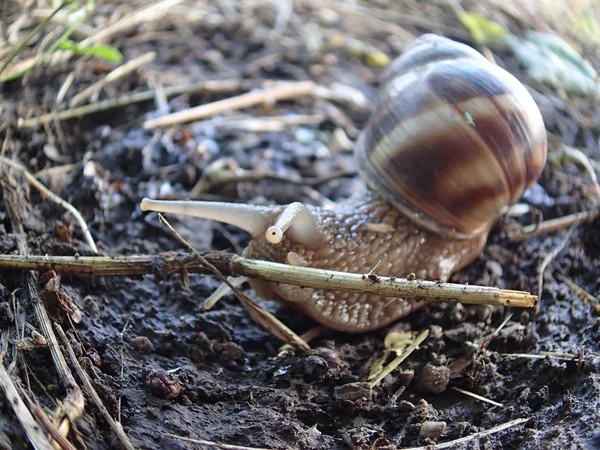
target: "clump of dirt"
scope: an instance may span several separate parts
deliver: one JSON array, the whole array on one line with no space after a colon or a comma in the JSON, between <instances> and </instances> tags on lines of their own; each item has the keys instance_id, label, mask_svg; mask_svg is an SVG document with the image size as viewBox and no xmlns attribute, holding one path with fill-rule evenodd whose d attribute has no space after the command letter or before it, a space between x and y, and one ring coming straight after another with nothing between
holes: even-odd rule
<instances>
[{"instance_id":1,"label":"clump of dirt","mask_svg":"<svg viewBox=\"0 0 600 450\"><path fill-rule=\"evenodd\" d=\"M312 351L278 354L281 343L255 323L236 299L227 296L208 312L201 304L220 284L211 277L176 273L164 279L62 275L60 282L63 298L82 312L78 323L58 304L48 311L59 320L109 414L122 423L125 432L138 448L198 448L181 437L252 447L296 449L401 448L455 440L508 424L505 430L479 435L455 448L600 448L599 311L563 279L568 279L597 299L600 294L600 262L599 219L578 225L569 236L565 230L513 243L507 238L516 224L536 221L535 217L499 220L481 257L451 281L538 292L538 272L545 257L569 239L544 270L539 312L457 304L429 305L382 330L356 335L328 331L311 343ZM379 2L350 9L338 3L294 2L290 15L266 2L220 2L219 6L189 1L175 7L163 17L112 35L109 42L129 60L155 50L155 60L102 89L91 103L155 89L156 98L68 120L56 120L42 127L20 128L16 119L35 117L56 106L56 97L71 76L75 77L64 102L114 68L89 57L72 57L50 67L43 65L20 79L2 84L1 133L6 154L20 160L31 172L60 167L60 171L40 175L41 181L83 213L102 254L114 256L188 251L155 216L139 210L142 197L186 198L216 165L278 174L261 180L203 184L200 198L268 204L298 201L316 205L345 199L363 187L350 148L369 116L380 70L368 65L376 51L396 56L409 36L433 31L471 43L453 14L434 2ZM45 346L22 352L14 345L26 329L38 329L24 272L0 272L0 324L14 383L49 412L67 393ZM246 89L219 92L206 90L164 98L164 87L209 80L232 80L260 87L267 80L313 80L321 86L345 85L339 97L305 98L258 107L186 125L146 131L141 124L144 119L233 96ZM14 173L13 183L4 170L0 208L1 254L20 253L8 197L17 195L27 244L33 255L93 255L71 217ZM549 130L566 144L583 149L589 158L599 160L600 117L592 99L572 99L529 80L510 56L492 48L499 64L508 67L536 94ZM538 184L526 194L525 201L547 219L595 208L594 192L586 174L572 163L548 164ZM231 226L173 215L169 220L194 249L241 251L250 237ZM384 352L384 337L391 331L417 331L429 329L429 337L399 369L372 389L366 381L371 366ZM85 411L69 436L77 448L119 448L118 441L86 393ZM26 436L7 399L0 402L0 446L27 449ZM143 6L143 2L104 2L93 15L92 26L100 29ZM244 292L299 333L316 324L288 308L261 300L249 288ZM17 36L23 38L35 22L29 10L11 3L3 11ZM266 116L286 117L313 116L301 124L255 130L249 120ZM444 434L433 438L422 431L424 422L445 421ZM468 397L452 388L461 388L494 401L496 405ZM34 54L41 37L26 47L23 57ZM285 181L324 179L311 187ZM492 334L509 312L514 315L502 329ZM519 34L524 24L510 21L511 31Z\"/></svg>"}]
</instances>

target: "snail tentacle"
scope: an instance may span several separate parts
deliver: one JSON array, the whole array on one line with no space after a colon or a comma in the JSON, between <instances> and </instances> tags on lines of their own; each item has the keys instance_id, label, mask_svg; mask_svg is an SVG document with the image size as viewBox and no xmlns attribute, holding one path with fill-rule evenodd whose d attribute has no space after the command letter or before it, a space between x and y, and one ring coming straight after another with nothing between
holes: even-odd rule
<instances>
[{"instance_id":1,"label":"snail tentacle","mask_svg":"<svg viewBox=\"0 0 600 450\"><path fill-rule=\"evenodd\" d=\"M217 221L235 226L248 232L254 237L261 235L267 227L269 221L273 215L272 208L254 205L221 202L197 201L174 201L152 200L144 197L140 205L141 211L150 211L179 214Z\"/></svg>"},{"instance_id":2,"label":"snail tentacle","mask_svg":"<svg viewBox=\"0 0 600 450\"><path fill-rule=\"evenodd\" d=\"M274 224L267 229L265 237L269 243L276 244L280 243L284 234L289 230L288 236L295 242L306 247L314 247L320 244L323 239L323 233L320 231L318 218L313 215L306 205L300 202L295 202L285 207L285 208Z\"/></svg>"}]
</instances>

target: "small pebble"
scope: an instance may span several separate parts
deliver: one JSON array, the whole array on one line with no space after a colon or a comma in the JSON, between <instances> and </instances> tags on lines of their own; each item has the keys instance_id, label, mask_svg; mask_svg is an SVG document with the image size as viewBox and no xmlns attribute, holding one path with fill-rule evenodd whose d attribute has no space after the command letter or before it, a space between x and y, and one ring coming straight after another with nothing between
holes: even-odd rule
<instances>
[{"instance_id":1,"label":"small pebble","mask_svg":"<svg viewBox=\"0 0 600 450\"><path fill-rule=\"evenodd\" d=\"M305 144L307 144L313 142L316 138L314 131L308 128L304 127L301 127L296 130L295 135L295 139L299 142Z\"/></svg>"},{"instance_id":2,"label":"small pebble","mask_svg":"<svg viewBox=\"0 0 600 450\"><path fill-rule=\"evenodd\" d=\"M339 403L346 404L351 404L360 409L368 409L372 402L372 389L369 383L363 382L354 382L335 387L334 392L334 397Z\"/></svg>"},{"instance_id":3,"label":"small pebble","mask_svg":"<svg viewBox=\"0 0 600 450\"><path fill-rule=\"evenodd\" d=\"M445 366L435 366L427 363L418 376L418 384L420 389L425 392L440 393L446 391L450 376L450 369Z\"/></svg>"},{"instance_id":4,"label":"small pebble","mask_svg":"<svg viewBox=\"0 0 600 450\"><path fill-rule=\"evenodd\" d=\"M444 432L446 428L446 422L442 421L427 421L422 423L419 435L420 438L437 438L441 436Z\"/></svg>"},{"instance_id":5,"label":"small pebble","mask_svg":"<svg viewBox=\"0 0 600 450\"><path fill-rule=\"evenodd\" d=\"M147 337L143 336L136 336L131 340L131 344L133 348L137 350L145 353L149 353L152 352L153 348L153 344L152 343Z\"/></svg>"}]
</instances>

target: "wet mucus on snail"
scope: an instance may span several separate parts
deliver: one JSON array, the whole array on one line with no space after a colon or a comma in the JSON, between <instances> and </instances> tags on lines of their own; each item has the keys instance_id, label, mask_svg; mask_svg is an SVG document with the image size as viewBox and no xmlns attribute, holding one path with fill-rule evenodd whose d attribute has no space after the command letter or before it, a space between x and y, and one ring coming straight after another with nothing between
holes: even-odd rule
<instances>
[{"instance_id":1,"label":"wet mucus on snail","mask_svg":"<svg viewBox=\"0 0 600 450\"><path fill-rule=\"evenodd\" d=\"M380 94L368 123L360 135L355 147L355 156L360 173L369 188L366 193L328 208L316 207L298 202L285 206L260 206L220 202L143 200L140 209L201 217L235 225L251 234L252 239L243 253L245 257L314 268L368 274L375 266L377 275L402 277L414 273L418 278L445 281L454 273L472 262L480 255L494 221L538 179L546 162L547 138L541 113L527 89L511 74L489 61L469 46L435 35L425 35L412 42L382 76ZM307 288L258 280L248 280L260 297L293 304L303 312L328 328L348 332L365 332L389 324L422 306L423 302L400 298L387 298L369 294Z\"/></svg>"}]
</instances>

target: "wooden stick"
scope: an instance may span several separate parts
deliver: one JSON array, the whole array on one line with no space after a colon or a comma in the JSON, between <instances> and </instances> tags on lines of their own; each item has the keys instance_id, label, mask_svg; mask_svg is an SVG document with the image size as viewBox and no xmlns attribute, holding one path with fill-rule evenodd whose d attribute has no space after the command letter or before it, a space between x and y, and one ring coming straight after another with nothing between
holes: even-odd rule
<instances>
[{"instance_id":1,"label":"wooden stick","mask_svg":"<svg viewBox=\"0 0 600 450\"><path fill-rule=\"evenodd\" d=\"M370 276L365 275L301 267L259 260L248 259L237 255L221 252L206 252L201 255L226 276L243 276L313 288L349 291L373 294L388 297L400 297L417 299L425 301L448 301L457 300L463 303L474 304L487 304L529 308L535 306L538 297L527 292L503 290L497 288L388 277ZM185 269L189 273L212 274L209 270L198 263L197 257L193 255L179 255L171 253L156 255L109 257L27 256L13 255L0 255L0 270L36 270L40 271L53 270L60 273L78 274L87 274L95 276L136 276L148 274L165 275Z\"/></svg>"},{"instance_id":2,"label":"wooden stick","mask_svg":"<svg viewBox=\"0 0 600 450\"><path fill-rule=\"evenodd\" d=\"M116 99L106 100L70 109L56 111L36 117L27 119L19 118L17 122L17 128L36 128L41 125L57 120L59 121L82 117L86 115L119 107L151 100L156 96L156 89L152 89L146 91L124 95ZM168 97L185 94L191 94L201 92L229 92L251 87L256 85L256 83L248 82L243 82L240 80L209 80L196 83L179 86L168 87L163 89L164 95Z\"/></svg>"},{"instance_id":3,"label":"wooden stick","mask_svg":"<svg viewBox=\"0 0 600 450\"><path fill-rule=\"evenodd\" d=\"M419 335L415 337L414 341L399 355L398 355L386 366L383 369L370 383L371 388L375 387L378 383L395 370L404 360L410 356L427 337L429 333L429 329L424 329Z\"/></svg>"},{"instance_id":4,"label":"wooden stick","mask_svg":"<svg viewBox=\"0 0 600 450\"><path fill-rule=\"evenodd\" d=\"M585 211L557 218L544 221L538 224L534 224L523 227L522 229L513 233L509 234L508 238L510 242L515 242L524 240L528 238L555 231L566 229L573 225L591 221L600 215L600 210L592 210L590 211Z\"/></svg>"},{"instance_id":5,"label":"wooden stick","mask_svg":"<svg viewBox=\"0 0 600 450\"><path fill-rule=\"evenodd\" d=\"M311 81L303 81L305 82L284 83L272 88L254 92L250 92L237 96L202 105L157 118L145 121L143 125L145 129L150 129L184 123L205 118L211 116L229 111L236 110L265 103L296 98L313 93L317 86Z\"/></svg>"}]
</instances>

